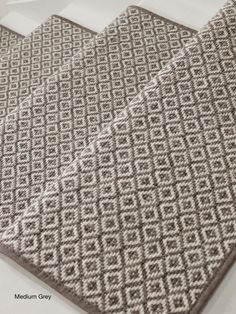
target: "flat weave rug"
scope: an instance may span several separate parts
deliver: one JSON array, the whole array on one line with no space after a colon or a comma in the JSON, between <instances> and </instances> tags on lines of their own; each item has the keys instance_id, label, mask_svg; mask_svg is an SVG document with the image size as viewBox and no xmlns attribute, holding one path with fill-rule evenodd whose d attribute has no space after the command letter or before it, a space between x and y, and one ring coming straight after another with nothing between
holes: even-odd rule
<instances>
[{"instance_id":1,"label":"flat weave rug","mask_svg":"<svg viewBox=\"0 0 236 314\"><path fill-rule=\"evenodd\" d=\"M10 47L15 45L21 41L21 38L22 40L24 36L19 34L4 26L0 25L0 57L6 53L7 53Z\"/></svg>"},{"instance_id":2,"label":"flat weave rug","mask_svg":"<svg viewBox=\"0 0 236 314\"><path fill-rule=\"evenodd\" d=\"M92 313L198 313L233 259L235 252L236 233L235 206L235 103L236 89L235 83L236 1L229 1L224 7L143 90L100 134L28 210L15 225L3 234L0 250L11 257L72 300ZM128 36L115 36L115 45L102 46L104 39L104 34L95 40L97 49L84 52L90 57L88 63L76 59L72 62L87 64L85 71L93 74L96 58L91 59L100 49L106 53L99 60L99 65L104 70L108 65L107 51L111 51L113 62L117 62L117 39ZM104 32L116 34L120 24L130 33L126 23L135 16L135 21L151 20L152 16L135 8L130 8ZM12 117L32 120L33 102ZM108 83L100 85L92 79L92 88L89 84L90 75L87 79L87 89L105 89L105 96L110 89ZM86 112L92 111L91 120L96 122L97 107L93 105L97 93L92 96L92 105L87 102ZM52 101L44 102L45 109L56 110L54 97ZM85 109L83 102L77 100L76 117ZM65 107L70 94L62 92L61 108ZM63 130L71 127L62 120L60 135L63 139ZM59 146L59 136L53 135L51 141ZM129 58L130 54L122 49L118 55ZM84 126L85 122L90 120L88 115L87 120L78 119L77 123ZM54 125L47 125L49 131L58 132ZM59 77L68 86L63 70ZM28 165L32 160L22 150ZM50 149L50 140L42 144ZM81 82L74 79L73 83L81 86ZM8 130L6 122L2 134ZM113 102L109 98L105 107ZM102 92L99 103L102 109ZM58 116L51 115L53 122ZM76 68L70 66L68 73ZM38 128L38 134L45 133ZM131 29L140 29L132 25ZM126 87L130 86L127 78ZM129 40L124 46L131 44ZM123 72L129 68L124 66Z\"/></svg>"},{"instance_id":3,"label":"flat weave rug","mask_svg":"<svg viewBox=\"0 0 236 314\"><path fill-rule=\"evenodd\" d=\"M106 124L110 122L149 81L179 50L192 36L195 31L167 20L138 7L130 7L100 34L90 41L90 46L78 53L55 74L48 79L41 87L37 89L12 112L5 117L0 127L0 144L2 148L0 155L1 160L0 173L0 233L4 231L44 190L52 182L60 175L62 169L70 164L99 132ZM11 108L12 98L10 100L5 107Z\"/></svg>"},{"instance_id":4,"label":"flat weave rug","mask_svg":"<svg viewBox=\"0 0 236 314\"><path fill-rule=\"evenodd\" d=\"M13 110L47 79L54 73L73 56L81 50L84 46L89 44L89 40L96 34L86 28L59 16L54 15L29 35L20 41L16 41L17 35L2 27L1 30L1 44L5 52L4 54L0 55L0 122L4 124L3 120L6 115ZM11 197L11 190L13 187L10 182L10 178L7 174L8 178L1 186L0 193L0 233L9 223L9 212L8 203L14 201ZM8 144L10 139L15 140L14 134L9 128L8 133L3 140L4 144L2 147L5 151L1 156L5 155L6 159L1 163L0 168L4 170L4 162L7 161L8 165L8 170L15 171L14 166L8 158L18 158L10 148ZM24 209L22 202L17 210L20 211ZM13 44L8 50L4 49L11 43ZM19 130L26 129L22 123ZM17 178L10 177L15 181ZM27 163L27 159L22 162ZM18 42L14 46L14 42ZM20 196L21 191L18 191Z\"/></svg>"},{"instance_id":5,"label":"flat weave rug","mask_svg":"<svg viewBox=\"0 0 236 314\"><path fill-rule=\"evenodd\" d=\"M38 87L44 82L44 80L54 73L65 63L81 49L84 45L88 44L89 40L94 36L93 32L62 17L54 15L49 18L46 22L41 25L34 31L23 39L17 45L13 45L4 55L0 56L0 121L7 114L13 110L21 102L27 97Z\"/></svg>"},{"instance_id":6,"label":"flat weave rug","mask_svg":"<svg viewBox=\"0 0 236 314\"><path fill-rule=\"evenodd\" d=\"M116 90L126 93L130 88L129 83L134 80L131 90L137 92L137 82L143 87L146 82L128 68L126 61L139 60L138 51L143 51L143 44L136 50L136 35L131 36L133 30L144 35L143 42L149 42L146 32L142 31L147 19L153 23L153 19L176 30L173 42L168 41L166 47L176 49L176 40L182 42L183 33L186 42L194 32L132 6L101 34L93 40L93 47L84 49L45 84L43 97L37 90L31 98L31 102L26 102L5 119L1 133L3 149L7 143L3 140L9 137L9 149L15 152L3 156L3 174L12 176L5 160L15 169L21 168L21 158L25 161L22 177L27 184L27 177L24 173L32 174L32 165L36 153L41 152L37 166L44 169L64 168L60 177L48 186L43 194L28 208L17 222L3 233L0 246L0 250L90 313L169 314L198 314L235 258L236 230L235 196L236 132L235 122L236 78L236 0L230 0L211 21L180 50L171 61L161 69L136 97L129 102L132 93L128 94L127 101L116 101ZM78 72L91 74L98 68L102 70L97 76L89 75L79 79ZM147 49L142 57L146 60L145 65L151 68L153 57L148 60ZM76 159L67 167L62 167L75 155ZM152 55L159 59L163 52L159 50ZM129 75L120 80L118 76L127 71ZM16 192L15 182L9 180L11 186ZM135 20L141 27L128 23ZM117 40L126 43L119 48ZM125 50L125 46L132 46L129 53ZM72 143L63 150L63 143ZM117 64L123 65L122 70L117 70ZM36 107L35 94L40 104ZM122 36L124 28L129 35ZM107 68L114 71L102 72ZM14 139L9 134L17 134ZM160 63L155 60L152 65ZM0 180L4 183L4 175Z\"/></svg>"}]
</instances>

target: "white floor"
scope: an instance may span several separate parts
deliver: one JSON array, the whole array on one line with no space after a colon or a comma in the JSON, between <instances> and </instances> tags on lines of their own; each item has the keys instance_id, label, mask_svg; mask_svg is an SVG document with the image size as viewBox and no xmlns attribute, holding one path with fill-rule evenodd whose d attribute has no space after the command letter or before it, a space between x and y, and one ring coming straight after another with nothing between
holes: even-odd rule
<instances>
[{"instance_id":1,"label":"white floor","mask_svg":"<svg viewBox=\"0 0 236 314\"><path fill-rule=\"evenodd\" d=\"M72 1L68 0L11 0L12 4L7 6L7 15L4 16L2 21L8 26L19 31L19 26L21 26L22 33L26 34L33 30L34 27L42 22L51 14L61 14L94 30L99 31L107 24L111 21L127 6L131 4L138 4L139 0L76 0ZM79 309L52 289L7 258L0 255L0 314L41 314L45 313L55 314L82 314L86 312ZM198 29L212 16L226 0L142 0L141 5L146 8L171 19L175 20L192 27ZM203 311L203 314L236 314L236 265L234 265L229 272ZM23 294L48 294L52 295L51 301L29 300L15 300L14 295L18 293Z\"/></svg>"},{"instance_id":2,"label":"white floor","mask_svg":"<svg viewBox=\"0 0 236 314\"><path fill-rule=\"evenodd\" d=\"M16 3L8 5L5 11L7 11L5 15L4 22L17 31L22 28L25 35L34 29L32 26L32 21L37 25L41 24L49 16L53 14L61 14L76 21L81 24L89 28L99 32L129 5L134 4L138 4L139 0L33 0L27 0L30 2L21 2L24 0L15 0ZM12 17L12 13L18 14L18 18ZM20 23L19 21L20 15L21 16ZM28 20L31 20L29 25ZM28 19L24 21L24 18Z\"/></svg>"}]
</instances>

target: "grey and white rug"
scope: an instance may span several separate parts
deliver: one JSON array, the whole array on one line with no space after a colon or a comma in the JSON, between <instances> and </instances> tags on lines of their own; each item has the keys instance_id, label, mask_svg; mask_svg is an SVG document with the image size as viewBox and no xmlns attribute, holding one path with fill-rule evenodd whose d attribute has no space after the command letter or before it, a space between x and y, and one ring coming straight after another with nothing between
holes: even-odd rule
<instances>
[{"instance_id":1,"label":"grey and white rug","mask_svg":"<svg viewBox=\"0 0 236 314\"><path fill-rule=\"evenodd\" d=\"M42 87L38 88L11 113L5 117L0 127L0 144L2 148L0 155L2 162L0 168L0 180L1 184L0 197L0 233L14 221L44 190L48 185L60 175L62 169L71 163L108 122L110 122L148 82L179 50L192 36L194 31L139 8L135 7L130 7L100 34L90 41L90 46L77 54L54 75L45 82ZM17 99L12 97L7 100L6 107L11 108L11 103Z\"/></svg>"},{"instance_id":2,"label":"grey and white rug","mask_svg":"<svg viewBox=\"0 0 236 314\"><path fill-rule=\"evenodd\" d=\"M95 33L85 28L59 16L55 15L51 17L28 36L27 36L16 45L13 45L0 59L0 119L13 110L51 75L57 71L62 65L78 52L83 46L87 44Z\"/></svg>"},{"instance_id":3,"label":"grey and white rug","mask_svg":"<svg viewBox=\"0 0 236 314\"><path fill-rule=\"evenodd\" d=\"M2 25L0 25L0 57L8 52L8 51L10 47L15 45L20 42L23 38L23 35L17 33L6 27Z\"/></svg>"},{"instance_id":4,"label":"grey and white rug","mask_svg":"<svg viewBox=\"0 0 236 314\"><path fill-rule=\"evenodd\" d=\"M18 221L2 235L0 251L12 258L90 313L169 314L198 314L235 258L236 228L235 199L236 129L235 125L236 67L235 51L236 45L236 0L230 0L216 16L195 36L189 41L194 32L135 7L131 7L102 33L92 41L92 47L85 49L75 57L26 101L4 120L1 132L1 144L3 148L2 186L9 187L9 201L5 207L13 220L17 212L12 203L17 204L20 196L31 204ZM41 185L47 188L35 202L33 188L37 175ZM172 58L172 52L176 56L166 65L167 57ZM134 95L145 85L144 89L136 96ZM153 78L147 85L148 75ZM149 72L153 68L160 73Z\"/></svg>"}]
</instances>

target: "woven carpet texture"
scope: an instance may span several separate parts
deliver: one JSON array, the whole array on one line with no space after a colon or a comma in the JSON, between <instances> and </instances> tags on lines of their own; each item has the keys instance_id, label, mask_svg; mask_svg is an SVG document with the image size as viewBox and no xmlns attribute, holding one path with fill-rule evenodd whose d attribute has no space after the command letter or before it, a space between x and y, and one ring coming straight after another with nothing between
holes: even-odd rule
<instances>
[{"instance_id":1,"label":"woven carpet texture","mask_svg":"<svg viewBox=\"0 0 236 314\"><path fill-rule=\"evenodd\" d=\"M4 26L0 25L0 57L8 52L8 51L10 47L15 45L21 41L23 39L23 35L21 35L11 30Z\"/></svg>"},{"instance_id":2,"label":"woven carpet texture","mask_svg":"<svg viewBox=\"0 0 236 314\"><path fill-rule=\"evenodd\" d=\"M100 34L90 41L90 46L78 53L55 74L48 79L41 87L37 89L8 115L4 118L4 122L0 126L0 144L2 148L0 155L2 161L0 171L1 190L0 195L0 233L4 231L44 190L48 185L60 175L62 168L68 166L100 131L107 124L119 113L140 90L179 50L191 37L194 32L186 28L136 7L130 7Z\"/></svg>"},{"instance_id":3,"label":"woven carpet texture","mask_svg":"<svg viewBox=\"0 0 236 314\"><path fill-rule=\"evenodd\" d=\"M43 24L17 44L12 46L0 59L0 73L1 77L0 88L0 119L4 118L6 114L10 112L21 102L35 89L41 85L45 79L54 73L86 44L93 35L93 32L65 19L58 16L52 16Z\"/></svg>"},{"instance_id":4,"label":"woven carpet texture","mask_svg":"<svg viewBox=\"0 0 236 314\"><path fill-rule=\"evenodd\" d=\"M137 7L130 7L101 33L91 39L89 45L81 50L2 120L0 136L2 162L0 171L1 191L1 214L2 234L0 250L90 313L119 314L198 314L235 258L236 231L235 196L236 132L235 122L236 76L236 0L229 0L199 33Z\"/></svg>"},{"instance_id":5,"label":"woven carpet texture","mask_svg":"<svg viewBox=\"0 0 236 314\"><path fill-rule=\"evenodd\" d=\"M74 55L80 51L80 49L89 44L90 39L94 36L94 32L58 16L52 16L42 25L16 45L12 46L8 53L4 54L0 60L0 74L1 78L0 85L0 109L1 125L4 125L4 119L8 113L17 108L21 102L27 98L36 89ZM1 186L0 195L0 234L5 227L9 225L11 214L9 210L8 204L14 202L12 198L12 188L10 176ZM5 137L3 146L6 154L6 160L9 166L6 175L9 170L15 172L14 165L8 157L13 158L21 157L13 152L8 144L12 140L17 140L12 130L9 129ZM17 213L21 212L24 208L24 201L16 208ZM24 200L27 195L23 198L22 191L17 191L18 195ZM24 121L19 130L20 132L25 130ZM0 169L4 171L4 165L5 161L2 161ZM24 166L27 162L26 158L23 162ZM19 180L17 184L22 180L18 177ZM6 39L1 36L1 40ZM22 152L23 147L19 147ZM32 186L32 181L28 183ZM15 173L16 177L19 174Z\"/></svg>"}]
</instances>

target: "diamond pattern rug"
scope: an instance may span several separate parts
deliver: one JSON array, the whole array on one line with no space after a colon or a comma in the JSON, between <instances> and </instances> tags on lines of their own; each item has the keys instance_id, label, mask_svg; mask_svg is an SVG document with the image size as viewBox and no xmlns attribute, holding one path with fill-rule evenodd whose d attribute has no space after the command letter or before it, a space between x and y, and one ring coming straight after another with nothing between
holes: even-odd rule
<instances>
[{"instance_id":1,"label":"diamond pattern rug","mask_svg":"<svg viewBox=\"0 0 236 314\"><path fill-rule=\"evenodd\" d=\"M0 119L13 110L51 75L55 73L58 69L80 50L84 45L88 44L90 39L94 36L94 32L72 22L59 16L53 15L28 36L12 47L0 58Z\"/></svg>"},{"instance_id":2,"label":"diamond pattern rug","mask_svg":"<svg viewBox=\"0 0 236 314\"><path fill-rule=\"evenodd\" d=\"M50 76L54 73L73 56L81 50L84 46L89 45L89 41L96 34L86 28L59 16L53 15L28 36L14 45L16 41L17 35L4 28L0 28L1 32L1 47L5 49L5 53L0 57L0 113L1 123L4 123L3 118L10 112L18 107L20 103L24 100ZM6 182L6 186L1 185L0 194L0 208L0 230L6 222L6 216L8 216L8 209L5 205L9 196L8 192L2 197L6 187L9 192L10 182L7 178ZM9 138L7 135L3 140L2 145L8 150L8 142ZM10 49L6 50L6 48L11 45ZM9 162L8 156L9 150L6 156ZM3 170L3 163L0 167ZM7 164L11 167L13 164Z\"/></svg>"},{"instance_id":3,"label":"diamond pattern rug","mask_svg":"<svg viewBox=\"0 0 236 314\"><path fill-rule=\"evenodd\" d=\"M4 26L0 25L0 57L6 53L7 53L10 47L15 45L20 42L23 38L23 35L21 35Z\"/></svg>"},{"instance_id":4,"label":"diamond pattern rug","mask_svg":"<svg viewBox=\"0 0 236 314\"><path fill-rule=\"evenodd\" d=\"M235 85L236 67L235 51L236 45L236 1L230 0L224 7L138 95L121 111L114 121L108 124L98 136L26 212L14 226L4 233L0 250L8 255L91 313L168 314L198 313L235 257L236 229L235 199L236 161L235 155L236 143L235 112L236 89ZM127 17L136 15L137 9L128 9L122 18L122 29L127 27ZM96 50L114 51L103 45L103 34L98 40L99 45ZM103 55L102 69L110 66ZM79 113L84 107L80 100L78 106ZM91 55L92 49L83 53ZM116 30L107 28L108 33ZM84 71L91 71L86 67Z\"/></svg>"},{"instance_id":5,"label":"diamond pattern rug","mask_svg":"<svg viewBox=\"0 0 236 314\"><path fill-rule=\"evenodd\" d=\"M6 116L1 126L0 137L0 144L3 148L0 154L2 162L0 168L0 180L1 184L0 197L0 232L4 231L29 205L33 203L49 184L54 181L65 167L69 165L94 138L106 124L110 122L118 114L152 77L156 76L159 71L179 50L192 36L195 31L174 23L140 8L136 7L130 7L100 34L90 41L90 47L85 48L73 58L54 75L49 78L42 87L37 89L10 114Z\"/></svg>"}]
</instances>

